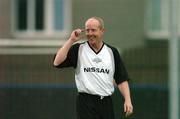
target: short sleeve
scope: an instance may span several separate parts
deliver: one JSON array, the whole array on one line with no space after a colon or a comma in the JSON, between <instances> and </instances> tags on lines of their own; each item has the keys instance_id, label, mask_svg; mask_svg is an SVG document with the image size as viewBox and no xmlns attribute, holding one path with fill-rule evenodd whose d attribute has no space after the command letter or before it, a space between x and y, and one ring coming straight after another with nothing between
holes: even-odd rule
<instances>
[{"instance_id":1,"label":"short sleeve","mask_svg":"<svg viewBox=\"0 0 180 119\"><path fill-rule=\"evenodd\" d=\"M71 67L76 68L77 66L78 52L78 50L80 45L81 44L77 43L73 45L72 45L69 51L68 52L67 57L64 62L63 62L59 65L54 67L58 68Z\"/></svg>"},{"instance_id":2,"label":"short sleeve","mask_svg":"<svg viewBox=\"0 0 180 119\"><path fill-rule=\"evenodd\" d=\"M119 84L123 82L124 81L128 81L129 79L128 74L123 62L117 49L115 48L111 49L113 50L113 52L115 63L115 68L114 77L116 84Z\"/></svg>"}]
</instances>

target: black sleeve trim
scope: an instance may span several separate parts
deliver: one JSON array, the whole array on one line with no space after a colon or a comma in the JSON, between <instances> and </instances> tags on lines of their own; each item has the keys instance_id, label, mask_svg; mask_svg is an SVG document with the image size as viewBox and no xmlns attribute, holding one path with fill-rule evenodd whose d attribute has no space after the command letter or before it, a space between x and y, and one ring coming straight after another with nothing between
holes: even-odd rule
<instances>
[{"instance_id":1,"label":"black sleeve trim","mask_svg":"<svg viewBox=\"0 0 180 119\"><path fill-rule=\"evenodd\" d=\"M126 69L123 62L117 49L111 46L108 46L112 49L114 57L115 67L114 78L117 85L125 81L128 81L129 79L129 77Z\"/></svg>"},{"instance_id":2,"label":"black sleeve trim","mask_svg":"<svg viewBox=\"0 0 180 119\"><path fill-rule=\"evenodd\" d=\"M71 67L76 68L77 66L78 52L80 44L81 43L77 43L73 45L72 46L68 52L67 57L64 62L63 62L59 65L54 67L58 68Z\"/></svg>"}]
</instances>

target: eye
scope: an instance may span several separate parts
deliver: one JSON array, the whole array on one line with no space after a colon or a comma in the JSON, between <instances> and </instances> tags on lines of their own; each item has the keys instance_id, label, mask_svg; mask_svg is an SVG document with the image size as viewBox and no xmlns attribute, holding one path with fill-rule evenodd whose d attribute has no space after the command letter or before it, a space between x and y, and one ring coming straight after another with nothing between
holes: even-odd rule
<instances>
[{"instance_id":1,"label":"eye","mask_svg":"<svg viewBox=\"0 0 180 119\"><path fill-rule=\"evenodd\" d=\"M97 30L93 29L91 30L94 32Z\"/></svg>"},{"instance_id":2,"label":"eye","mask_svg":"<svg viewBox=\"0 0 180 119\"><path fill-rule=\"evenodd\" d=\"M86 29L86 32L89 32L89 29Z\"/></svg>"},{"instance_id":3,"label":"eye","mask_svg":"<svg viewBox=\"0 0 180 119\"><path fill-rule=\"evenodd\" d=\"M98 30L96 29L86 29L87 34L89 32L96 32Z\"/></svg>"}]
</instances>

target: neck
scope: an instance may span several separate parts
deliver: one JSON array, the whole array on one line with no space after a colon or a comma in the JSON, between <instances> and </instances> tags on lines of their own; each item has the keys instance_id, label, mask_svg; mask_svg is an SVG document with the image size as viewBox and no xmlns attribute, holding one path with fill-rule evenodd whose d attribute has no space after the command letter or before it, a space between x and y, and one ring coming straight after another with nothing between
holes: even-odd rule
<instances>
[{"instance_id":1,"label":"neck","mask_svg":"<svg viewBox=\"0 0 180 119\"><path fill-rule=\"evenodd\" d=\"M101 41L102 42L98 42L94 44L90 44L90 43L88 44L92 47L90 48L93 48L94 51L97 52L102 48L102 45L105 44Z\"/></svg>"}]
</instances>

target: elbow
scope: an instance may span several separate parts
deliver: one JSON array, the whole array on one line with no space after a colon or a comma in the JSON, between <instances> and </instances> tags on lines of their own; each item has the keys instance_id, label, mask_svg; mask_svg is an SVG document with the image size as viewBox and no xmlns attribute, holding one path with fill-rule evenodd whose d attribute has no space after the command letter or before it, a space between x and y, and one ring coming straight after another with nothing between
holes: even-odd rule
<instances>
[{"instance_id":1,"label":"elbow","mask_svg":"<svg viewBox=\"0 0 180 119\"><path fill-rule=\"evenodd\" d=\"M60 65L61 61L59 58L55 57L54 56L53 66L58 67L56 66Z\"/></svg>"},{"instance_id":2,"label":"elbow","mask_svg":"<svg viewBox=\"0 0 180 119\"><path fill-rule=\"evenodd\" d=\"M54 59L53 66L56 67L61 63L59 63L55 60Z\"/></svg>"},{"instance_id":3,"label":"elbow","mask_svg":"<svg viewBox=\"0 0 180 119\"><path fill-rule=\"evenodd\" d=\"M58 66L57 59L56 61L56 56L55 54L53 62L53 66L56 66L54 67Z\"/></svg>"},{"instance_id":4,"label":"elbow","mask_svg":"<svg viewBox=\"0 0 180 119\"><path fill-rule=\"evenodd\" d=\"M53 66L57 67L62 63L64 62L65 58L55 57L54 59Z\"/></svg>"},{"instance_id":5,"label":"elbow","mask_svg":"<svg viewBox=\"0 0 180 119\"><path fill-rule=\"evenodd\" d=\"M53 65L55 67L59 67L63 62L64 61L58 60L54 60Z\"/></svg>"},{"instance_id":6,"label":"elbow","mask_svg":"<svg viewBox=\"0 0 180 119\"><path fill-rule=\"evenodd\" d=\"M58 63L54 61L53 64L54 67L56 67L61 63Z\"/></svg>"},{"instance_id":7,"label":"elbow","mask_svg":"<svg viewBox=\"0 0 180 119\"><path fill-rule=\"evenodd\" d=\"M54 62L53 61L53 65L54 67L58 66L58 64Z\"/></svg>"}]
</instances>

